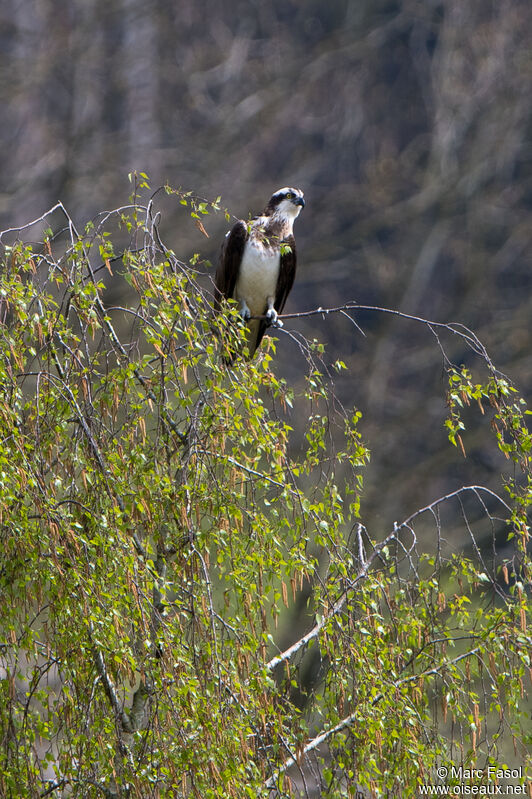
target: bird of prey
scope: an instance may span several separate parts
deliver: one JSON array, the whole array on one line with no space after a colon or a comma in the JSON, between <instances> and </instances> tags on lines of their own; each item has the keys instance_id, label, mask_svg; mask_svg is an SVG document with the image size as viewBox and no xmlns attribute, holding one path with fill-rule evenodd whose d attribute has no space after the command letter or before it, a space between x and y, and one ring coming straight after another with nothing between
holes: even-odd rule
<instances>
[{"instance_id":1,"label":"bird of prey","mask_svg":"<svg viewBox=\"0 0 532 799\"><path fill-rule=\"evenodd\" d=\"M305 204L302 190L285 186L273 194L263 212L249 221L238 220L225 237L215 278L215 306L218 311L223 298L236 300L242 317L248 325L248 344L249 358L252 358L264 335L266 328L270 325L283 326L278 316L282 311L294 281L296 269L296 248L292 225Z\"/></svg>"}]
</instances>

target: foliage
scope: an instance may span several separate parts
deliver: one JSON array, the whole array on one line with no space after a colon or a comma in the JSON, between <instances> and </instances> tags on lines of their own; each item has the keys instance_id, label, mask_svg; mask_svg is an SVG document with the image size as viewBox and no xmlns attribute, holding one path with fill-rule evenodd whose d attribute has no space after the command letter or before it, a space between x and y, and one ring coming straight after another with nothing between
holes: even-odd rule
<instances>
[{"instance_id":1,"label":"foliage","mask_svg":"<svg viewBox=\"0 0 532 799\"><path fill-rule=\"evenodd\" d=\"M61 198L78 222L122 203L128 189L125 174L135 165L208 193L213 185L240 217L261 209L274 190L288 184L303 188L309 204L296 223L302 268L290 300L292 310L341 304L349 297L433 319L458 319L479 334L500 369L515 377L525 398L532 396L530 321L532 314L532 206L530 202L530 132L532 128L532 17L528 0L439 0L435 2L368 0L243 2L238 5L211 0L149 3L138 0L63 0L38 4L38 14L19 0L3 0L6 35L3 40L0 227L24 224ZM455 453L441 444L442 388L433 339L420 327L373 313L358 317L369 336L363 341L341 313L299 321L296 327L309 337L317 336L349 366L335 382L337 393L363 410L365 440L376 441L386 426L386 446L373 447L371 473L364 495L365 521L372 530L388 525L442 490L442 479ZM161 236L182 258L200 250L211 259L227 227L221 216L198 213L211 238L203 242L196 226L180 224L186 208L170 198L162 206ZM276 369L298 386L303 371L283 345L276 355ZM475 461L487 467L475 480L483 483L498 477L488 446ZM451 359L460 365L466 355L459 339ZM64 223L58 212L44 222L55 230ZM476 454L469 435L469 477Z\"/></svg>"},{"instance_id":2,"label":"foliage","mask_svg":"<svg viewBox=\"0 0 532 799\"><path fill-rule=\"evenodd\" d=\"M136 195L148 186L143 174L129 206L101 215L79 233L63 207L69 241L46 232L40 246L18 239L6 246L0 282L1 573L0 793L7 797L287 797L319 789L322 796L412 796L441 763L504 764L508 737L523 758L527 742L525 683L530 665L530 637L527 631L529 564L527 560L530 438L521 399L484 356L478 359L485 381L476 384L468 371L449 365L449 436L455 444L463 433L462 407L473 400L493 406L494 443L523 469L524 480L507 479L505 499L488 488L466 485L418 510L388 533L366 531L361 516L362 473L369 456L359 434L360 413L343 407L334 393L334 375L344 364L328 368L318 342L300 342L306 387L298 393L276 374L273 342L252 362L238 361L228 369L219 354L220 338L245 339L235 309L215 318L198 266L181 262L160 240L152 200L144 207ZM463 529L474 544L470 557L448 551L440 510L455 501L461 509ZM478 514L497 533L513 539L516 556L486 560L476 543ZM196 221L221 206L169 188ZM434 552L419 553L417 530L432 523L437 534ZM109 231L116 223L129 242L120 252ZM306 420L303 442L294 440L293 419ZM119 285L123 304L111 305Z\"/></svg>"}]
</instances>

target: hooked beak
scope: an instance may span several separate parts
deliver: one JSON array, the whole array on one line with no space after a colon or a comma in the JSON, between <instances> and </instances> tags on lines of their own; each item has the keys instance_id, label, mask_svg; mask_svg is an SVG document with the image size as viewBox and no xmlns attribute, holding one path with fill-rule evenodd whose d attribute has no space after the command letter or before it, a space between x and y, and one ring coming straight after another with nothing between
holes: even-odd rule
<instances>
[{"instance_id":1,"label":"hooked beak","mask_svg":"<svg viewBox=\"0 0 532 799\"><path fill-rule=\"evenodd\" d=\"M293 201L292 199L293 204L302 208L306 207L305 206L305 202L303 198L301 197L296 197Z\"/></svg>"}]
</instances>

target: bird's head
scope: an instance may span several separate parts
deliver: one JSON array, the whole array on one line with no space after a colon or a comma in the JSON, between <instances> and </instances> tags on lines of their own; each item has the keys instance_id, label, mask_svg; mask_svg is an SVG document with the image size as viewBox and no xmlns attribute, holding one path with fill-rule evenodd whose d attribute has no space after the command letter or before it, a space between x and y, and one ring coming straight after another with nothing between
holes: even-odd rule
<instances>
[{"instance_id":1,"label":"bird's head","mask_svg":"<svg viewBox=\"0 0 532 799\"><path fill-rule=\"evenodd\" d=\"M303 193L300 189L287 187L278 190L272 195L266 208L264 214L268 216L275 216L291 222L296 218L305 204Z\"/></svg>"}]
</instances>

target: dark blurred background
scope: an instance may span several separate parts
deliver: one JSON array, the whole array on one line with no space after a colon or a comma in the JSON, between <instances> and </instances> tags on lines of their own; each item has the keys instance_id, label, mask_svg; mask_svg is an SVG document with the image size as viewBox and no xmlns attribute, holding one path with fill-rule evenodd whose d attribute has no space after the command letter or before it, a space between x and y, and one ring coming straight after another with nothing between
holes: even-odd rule
<instances>
[{"instance_id":1,"label":"dark blurred background","mask_svg":"<svg viewBox=\"0 0 532 799\"><path fill-rule=\"evenodd\" d=\"M304 0L3 0L0 11L0 228L22 224L61 200L79 225L98 212L127 202L130 170L146 171L153 187L167 182L211 199L218 197L237 217L259 211L276 188L292 184L304 189L308 205L296 223L300 268L287 313L356 300L442 321L458 321L476 330L497 365L527 394L532 390L532 355L530 345L532 202L532 17L529 0ZM357 316L366 338L342 315L293 320L286 326L327 343L326 360L343 359L350 369L337 386L342 401L363 411L362 433L373 454L366 480L365 518L374 537L439 494L473 481L496 485L506 465L487 448L489 414L464 437L468 459L448 445L444 429L446 380L442 357L434 338L423 325L368 311ZM204 218L210 238L205 239L175 198L166 198L162 222L163 240L185 261L195 252L214 262L227 224L222 214ZM277 367L297 384L307 368L294 340L280 332ZM444 336L451 357L475 366L471 355L459 339Z\"/></svg>"}]
</instances>

